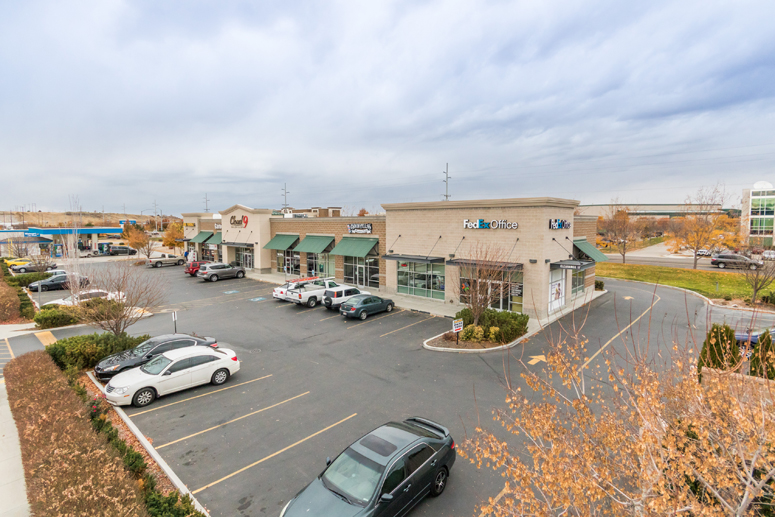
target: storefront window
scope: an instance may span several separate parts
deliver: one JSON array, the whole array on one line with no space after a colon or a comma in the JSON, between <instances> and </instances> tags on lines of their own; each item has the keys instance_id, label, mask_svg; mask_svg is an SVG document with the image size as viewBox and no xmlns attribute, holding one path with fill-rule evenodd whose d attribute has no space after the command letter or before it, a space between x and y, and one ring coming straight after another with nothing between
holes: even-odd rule
<instances>
[{"instance_id":1,"label":"storefront window","mask_svg":"<svg viewBox=\"0 0 775 517\"><path fill-rule=\"evenodd\" d=\"M276 250L276 268L277 272L282 273L284 272L285 261L284 258L284 251L282 250Z\"/></svg>"},{"instance_id":2,"label":"storefront window","mask_svg":"<svg viewBox=\"0 0 775 517\"><path fill-rule=\"evenodd\" d=\"M284 251L284 265L285 269L284 272L290 275L300 275L300 253L299 253L289 249Z\"/></svg>"},{"instance_id":3,"label":"storefront window","mask_svg":"<svg viewBox=\"0 0 775 517\"><path fill-rule=\"evenodd\" d=\"M556 269L550 271L549 311L552 312L561 309L565 304L565 269Z\"/></svg>"},{"instance_id":4,"label":"storefront window","mask_svg":"<svg viewBox=\"0 0 775 517\"><path fill-rule=\"evenodd\" d=\"M523 273L519 271L507 271L490 273L485 271L479 276L474 268L461 268L461 273L460 304L468 304L471 291L476 285L478 277L483 290L482 299L486 296L490 299L490 308L494 309L521 313L523 309ZM489 278L493 280L484 280Z\"/></svg>"},{"instance_id":5,"label":"storefront window","mask_svg":"<svg viewBox=\"0 0 775 517\"><path fill-rule=\"evenodd\" d=\"M573 271L572 278L572 295L576 295L584 292L585 271Z\"/></svg>"},{"instance_id":6,"label":"storefront window","mask_svg":"<svg viewBox=\"0 0 775 517\"><path fill-rule=\"evenodd\" d=\"M771 218L752 218L750 221L750 235L758 235L773 234L773 225L775 220Z\"/></svg>"},{"instance_id":7,"label":"storefront window","mask_svg":"<svg viewBox=\"0 0 775 517\"><path fill-rule=\"evenodd\" d=\"M245 247L237 247L235 254L235 260L238 266L241 266L247 269L253 269L253 249Z\"/></svg>"},{"instance_id":8,"label":"storefront window","mask_svg":"<svg viewBox=\"0 0 775 517\"><path fill-rule=\"evenodd\" d=\"M366 286L379 289L379 259L376 257L368 257L364 258L343 256L344 270L343 276L345 283L350 283L359 286Z\"/></svg>"},{"instance_id":9,"label":"storefront window","mask_svg":"<svg viewBox=\"0 0 775 517\"><path fill-rule=\"evenodd\" d=\"M410 262L404 262L398 261L398 292L412 295L444 300L445 296L445 266L442 264L429 264Z\"/></svg>"},{"instance_id":10,"label":"storefront window","mask_svg":"<svg viewBox=\"0 0 775 517\"><path fill-rule=\"evenodd\" d=\"M313 253L307 253L307 274L310 276L317 276L325 278L335 276L335 257L326 253L317 254Z\"/></svg>"}]
</instances>

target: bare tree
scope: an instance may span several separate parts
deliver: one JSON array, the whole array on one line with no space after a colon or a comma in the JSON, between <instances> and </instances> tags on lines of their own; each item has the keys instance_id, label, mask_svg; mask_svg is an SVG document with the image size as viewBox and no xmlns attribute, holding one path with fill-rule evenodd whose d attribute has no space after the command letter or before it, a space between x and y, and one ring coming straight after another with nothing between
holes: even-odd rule
<instances>
[{"instance_id":1,"label":"bare tree","mask_svg":"<svg viewBox=\"0 0 775 517\"><path fill-rule=\"evenodd\" d=\"M775 262L767 261L761 266L753 264L743 272L746 281L752 289L752 295L751 302L755 305L757 301L758 293L770 287L775 281Z\"/></svg>"},{"instance_id":2,"label":"bare tree","mask_svg":"<svg viewBox=\"0 0 775 517\"><path fill-rule=\"evenodd\" d=\"M460 266L460 277L457 287L457 293L460 300L472 313L474 325L478 325L479 320L483 313L495 302L508 295L510 287L509 279L503 277L506 270L506 255L500 247L483 242L478 242L471 246L469 251L470 265Z\"/></svg>"},{"instance_id":3,"label":"bare tree","mask_svg":"<svg viewBox=\"0 0 775 517\"><path fill-rule=\"evenodd\" d=\"M29 246L25 239L23 238L12 237L9 242L10 242L9 251L12 257L23 258L29 256Z\"/></svg>"},{"instance_id":4,"label":"bare tree","mask_svg":"<svg viewBox=\"0 0 775 517\"><path fill-rule=\"evenodd\" d=\"M612 201L610 206L600 222L600 225L606 237L618 251L622 257L622 262L626 264L626 254L630 248L634 241L638 240L641 234L640 226L638 221L630 216L630 211L629 207L621 205L616 199Z\"/></svg>"},{"instance_id":5,"label":"bare tree","mask_svg":"<svg viewBox=\"0 0 775 517\"><path fill-rule=\"evenodd\" d=\"M126 261L117 261L100 268L93 268L91 275L91 284L95 287L110 293L110 299L94 299L82 304L79 309L82 320L104 330L118 335L163 303L168 286L166 282L156 276L148 275L144 268L136 268Z\"/></svg>"}]
</instances>

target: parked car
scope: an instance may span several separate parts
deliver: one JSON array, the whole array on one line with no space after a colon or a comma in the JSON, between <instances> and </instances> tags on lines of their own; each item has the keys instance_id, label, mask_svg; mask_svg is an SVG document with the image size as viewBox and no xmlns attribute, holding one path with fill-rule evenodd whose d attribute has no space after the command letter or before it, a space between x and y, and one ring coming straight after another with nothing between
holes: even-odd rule
<instances>
[{"instance_id":1,"label":"parked car","mask_svg":"<svg viewBox=\"0 0 775 517\"><path fill-rule=\"evenodd\" d=\"M320 278L316 276L312 277L302 278L290 281L286 283L279 287L273 289L273 298L278 299L283 301L287 301L286 298L287 291L291 289L295 289L306 284L319 279Z\"/></svg>"},{"instance_id":2,"label":"parked car","mask_svg":"<svg viewBox=\"0 0 775 517\"><path fill-rule=\"evenodd\" d=\"M747 329L743 331L735 331L735 338L737 342L744 344L748 343L749 337L750 335L750 341L751 345L756 345L758 342L759 336L763 334L765 331L769 331L771 335L775 332L775 326L771 327L764 327L753 329Z\"/></svg>"},{"instance_id":3,"label":"parked car","mask_svg":"<svg viewBox=\"0 0 775 517\"><path fill-rule=\"evenodd\" d=\"M62 275L67 275L67 271L60 269L56 269L48 271L49 274L53 276Z\"/></svg>"},{"instance_id":4,"label":"parked car","mask_svg":"<svg viewBox=\"0 0 775 517\"><path fill-rule=\"evenodd\" d=\"M710 264L719 267L720 269L729 268L744 268L754 270L763 266L763 261L754 260L744 256L736 254L720 254L712 257Z\"/></svg>"},{"instance_id":5,"label":"parked car","mask_svg":"<svg viewBox=\"0 0 775 517\"><path fill-rule=\"evenodd\" d=\"M210 281L214 282L226 278L243 278L245 275L245 269L242 267L229 264L219 263L212 263L201 266L196 275L206 281Z\"/></svg>"},{"instance_id":6,"label":"parked car","mask_svg":"<svg viewBox=\"0 0 775 517\"><path fill-rule=\"evenodd\" d=\"M100 255L100 252L97 250L93 250L89 248L85 248L83 249L79 249L79 256L82 258L86 258Z\"/></svg>"},{"instance_id":7,"label":"parked car","mask_svg":"<svg viewBox=\"0 0 775 517\"><path fill-rule=\"evenodd\" d=\"M142 366L115 375L106 386L105 391L106 399L112 404L121 406L131 404L137 407L143 407L149 405L158 397L189 388L209 383L217 386L223 384L240 369L240 363L235 352L229 349L215 349L197 346L169 351L159 354Z\"/></svg>"},{"instance_id":8,"label":"parked car","mask_svg":"<svg viewBox=\"0 0 775 517\"><path fill-rule=\"evenodd\" d=\"M352 298L340 306L340 313L347 318L359 318L364 321L370 315L382 312L391 312L394 307L394 302L389 299L384 299L377 296L361 294Z\"/></svg>"},{"instance_id":9,"label":"parked car","mask_svg":"<svg viewBox=\"0 0 775 517\"><path fill-rule=\"evenodd\" d=\"M27 264L31 262L31 259L27 258L19 258L15 259L9 259L11 260L6 259L6 264L9 268L15 266L20 265Z\"/></svg>"},{"instance_id":10,"label":"parked car","mask_svg":"<svg viewBox=\"0 0 775 517\"><path fill-rule=\"evenodd\" d=\"M325 291L323 301L324 306L329 310L338 309L341 304L347 301L354 296L361 295L370 295L370 292L361 290L355 287L343 285L340 285L336 287Z\"/></svg>"},{"instance_id":11,"label":"parked car","mask_svg":"<svg viewBox=\"0 0 775 517\"><path fill-rule=\"evenodd\" d=\"M333 462L327 458L327 468L291 500L280 513L280 517L337 517L346 516L371 517L381 516L385 517L404 516L428 495L435 497L443 493L456 458L455 443L446 427L418 416L399 422L390 422L372 431L345 449Z\"/></svg>"},{"instance_id":12,"label":"parked car","mask_svg":"<svg viewBox=\"0 0 775 517\"><path fill-rule=\"evenodd\" d=\"M710 250L704 248L702 249L697 250L696 255L699 256L711 256L712 254Z\"/></svg>"},{"instance_id":13,"label":"parked car","mask_svg":"<svg viewBox=\"0 0 775 517\"><path fill-rule=\"evenodd\" d=\"M57 263L41 264L35 264L31 262L29 263L12 266L11 269L13 272L22 274L30 272L44 272L50 270L57 269Z\"/></svg>"},{"instance_id":14,"label":"parked car","mask_svg":"<svg viewBox=\"0 0 775 517\"><path fill-rule=\"evenodd\" d=\"M209 261L193 261L188 263L187 262L184 272L194 278L202 265L212 263Z\"/></svg>"},{"instance_id":15,"label":"parked car","mask_svg":"<svg viewBox=\"0 0 775 517\"><path fill-rule=\"evenodd\" d=\"M39 288L41 292L53 290L65 289L69 289L70 285L69 284L68 275L59 274L46 279L31 283L28 287L28 290L37 292ZM79 287L82 288L88 286L90 282L87 276L79 275Z\"/></svg>"},{"instance_id":16,"label":"parked car","mask_svg":"<svg viewBox=\"0 0 775 517\"><path fill-rule=\"evenodd\" d=\"M289 289L286 293L286 300L291 301L299 305L305 305L311 308L321 302L327 289L330 289L339 286L335 281L328 279L318 279L294 289Z\"/></svg>"},{"instance_id":17,"label":"parked car","mask_svg":"<svg viewBox=\"0 0 775 517\"><path fill-rule=\"evenodd\" d=\"M764 250L762 254L762 259L765 260L775 260L775 250Z\"/></svg>"},{"instance_id":18,"label":"parked car","mask_svg":"<svg viewBox=\"0 0 775 517\"><path fill-rule=\"evenodd\" d=\"M212 348L219 348L216 339L211 337L200 337L183 334L167 334L148 339L132 349L120 352L106 357L97 364L94 369L95 376L101 380L108 380L120 372L143 365L159 354L188 347L201 346Z\"/></svg>"},{"instance_id":19,"label":"parked car","mask_svg":"<svg viewBox=\"0 0 775 517\"><path fill-rule=\"evenodd\" d=\"M185 261L184 257L174 255L170 254L166 254L162 253L159 257L150 258L147 262L147 267L152 267L159 268L165 265L183 265Z\"/></svg>"},{"instance_id":20,"label":"parked car","mask_svg":"<svg viewBox=\"0 0 775 517\"><path fill-rule=\"evenodd\" d=\"M109 255L136 255L138 251L134 249L127 246L119 245L111 245L109 248Z\"/></svg>"},{"instance_id":21,"label":"parked car","mask_svg":"<svg viewBox=\"0 0 775 517\"><path fill-rule=\"evenodd\" d=\"M50 305L56 305L75 306L85 301L98 298L103 298L108 300L121 301L126 297L121 293L98 290L94 290L84 291L68 297L51 301L43 304L44 307Z\"/></svg>"}]
</instances>

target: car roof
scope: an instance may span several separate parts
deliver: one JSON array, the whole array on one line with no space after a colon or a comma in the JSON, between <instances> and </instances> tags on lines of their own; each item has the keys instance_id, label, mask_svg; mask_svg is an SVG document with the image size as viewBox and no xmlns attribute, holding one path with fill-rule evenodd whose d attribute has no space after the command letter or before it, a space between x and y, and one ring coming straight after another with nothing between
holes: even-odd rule
<instances>
[{"instance_id":1,"label":"car roof","mask_svg":"<svg viewBox=\"0 0 775 517\"><path fill-rule=\"evenodd\" d=\"M387 465L395 456L399 454L409 446L419 442L429 434L406 422L389 422L369 433L350 446L355 451L381 465Z\"/></svg>"},{"instance_id":2,"label":"car roof","mask_svg":"<svg viewBox=\"0 0 775 517\"><path fill-rule=\"evenodd\" d=\"M210 355L214 355L209 347L197 346L192 347L186 347L168 351L161 354L170 359L174 361L178 359L191 356Z\"/></svg>"}]
</instances>

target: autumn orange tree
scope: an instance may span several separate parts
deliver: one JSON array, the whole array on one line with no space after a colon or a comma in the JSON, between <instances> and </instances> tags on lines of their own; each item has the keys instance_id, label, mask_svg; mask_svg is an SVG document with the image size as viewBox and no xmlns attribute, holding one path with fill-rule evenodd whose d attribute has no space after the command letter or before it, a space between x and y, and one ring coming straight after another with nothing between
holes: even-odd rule
<instances>
[{"instance_id":1,"label":"autumn orange tree","mask_svg":"<svg viewBox=\"0 0 775 517\"><path fill-rule=\"evenodd\" d=\"M158 246L156 241L151 240L150 236L145 231L132 227L125 229L127 244L149 259Z\"/></svg>"},{"instance_id":2,"label":"autumn orange tree","mask_svg":"<svg viewBox=\"0 0 775 517\"><path fill-rule=\"evenodd\" d=\"M183 223L181 222L173 222L167 226L167 228L163 236L163 240L162 242L164 246L178 250L183 248L183 244L182 239L184 238Z\"/></svg>"},{"instance_id":3,"label":"autumn orange tree","mask_svg":"<svg viewBox=\"0 0 775 517\"><path fill-rule=\"evenodd\" d=\"M542 373L527 370L522 375L525 387L507 384L506 408L495 410L494 418L512 438L506 439L478 424L474 434L459 447L459 454L481 468L484 464L499 471L507 479L500 497L481 505L481 515L498 516L715 516L772 515L775 492L775 417L771 381L711 370L703 370L702 384L697 377L697 352L692 345L675 344L669 353L654 354L630 344L620 356L609 355L596 369L587 370L587 342L580 331L570 332L554 343L546 357L548 366Z\"/></svg>"},{"instance_id":4,"label":"autumn orange tree","mask_svg":"<svg viewBox=\"0 0 775 517\"><path fill-rule=\"evenodd\" d=\"M629 207L623 206L614 200L609 209L599 222L600 227L606 237L622 256L622 262L626 264L626 254L632 246L641 236L641 222L631 216Z\"/></svg>"}]
</instances>

